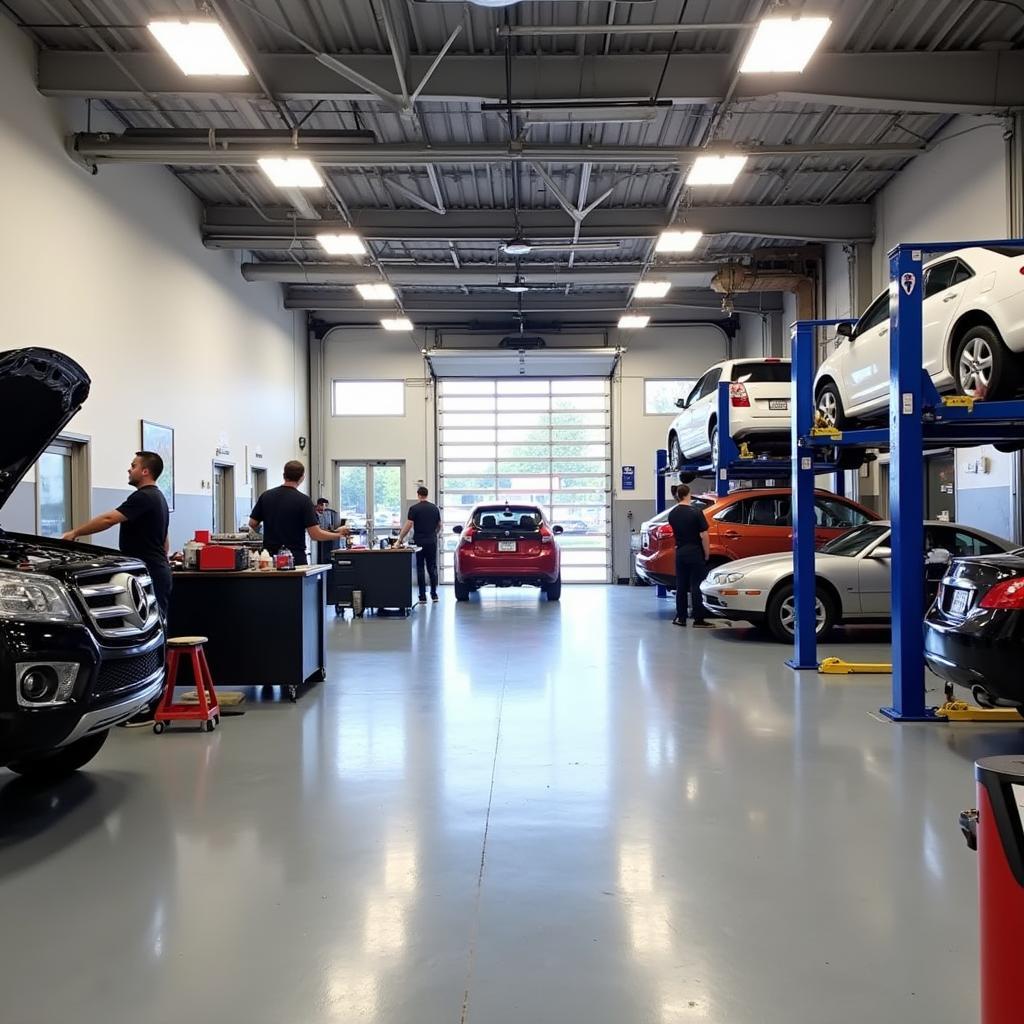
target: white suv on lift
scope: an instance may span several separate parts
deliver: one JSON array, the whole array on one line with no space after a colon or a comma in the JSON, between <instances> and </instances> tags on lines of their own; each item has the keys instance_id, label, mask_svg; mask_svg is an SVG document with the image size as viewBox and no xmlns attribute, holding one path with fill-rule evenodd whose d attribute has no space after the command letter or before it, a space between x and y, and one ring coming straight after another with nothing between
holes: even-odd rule
<instances>
[{"instance_id":1,"label":"white suv on lift","mask_svg":"<svg viewBox=\"0 0 1024 1024\"><path fill-rule=\"evenodd\" d=\"M1024 250L997 246L953 251L927 263L924 270L923 317L923 364L938 390L996 400L1012 397L1024 380ZM845 339L820 366L814 384L815 405L826 421L842 429L851 419L874 416L888 409L890 388L889 290L878 296L855 325L842 325L838 333Z\"/></svg>"},{"instance_id":2,"label":"white suv on lift","mask_svg":"<svg viewBox=\"0 0 1024 1024\"><path fill-rule=\"evenodd\" d=\"M730 382L729 422L731 435L736 442L747 440L757 452L779 451L788 454L790 445L790 412L791 370L789 360L766 358L730 360L715 364L696 383L687 397L675 401L681 411L670 425L667 441L670 469L679 470L683 463L710 456L710 461L716 461L718 454L718 417L717 392L720 381Z\"/></svg>"}]
</instances>

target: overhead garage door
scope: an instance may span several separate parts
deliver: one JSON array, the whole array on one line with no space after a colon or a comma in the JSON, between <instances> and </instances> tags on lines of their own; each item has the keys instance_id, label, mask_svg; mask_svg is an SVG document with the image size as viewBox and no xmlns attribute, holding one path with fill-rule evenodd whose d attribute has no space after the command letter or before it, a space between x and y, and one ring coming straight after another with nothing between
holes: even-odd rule
<instances>
[{"instance_id":1,"label":"overhead garage door","mask_svg":"<svg viewBox=\"0 0 1024 1024\"><path fill-rule=\"evenodd\" d=\"M457 539L451 528L464 524L469 510L477 502L498 501L538 503L565 531L560 540L564 582L608 582L610 578L610 386L607 379L520 379L439 380L438 385L438 442L441 501L445 527L444 576L450 582Z\"/></svg>"}]
</instances>

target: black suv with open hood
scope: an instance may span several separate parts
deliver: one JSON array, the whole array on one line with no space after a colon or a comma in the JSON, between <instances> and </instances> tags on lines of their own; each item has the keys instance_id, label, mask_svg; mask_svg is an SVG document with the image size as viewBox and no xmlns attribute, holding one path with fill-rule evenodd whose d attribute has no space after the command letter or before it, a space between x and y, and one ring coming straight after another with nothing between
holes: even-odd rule
<instances>
[{"instance_id":1,"label":"black suv with open hood","mask_svg":"<svg viewBox=\"0 0 1024 1024\"><path fill-rule=\"evenodd\" d=\"M164 635L149 574L142 562L96 546L0 530L0 765L25 775L56 776L83 766L100 749L110 728L132 716L161 691L164 668ZM82 367L61 353L37 347L0 353L0 509L6 503L29 468L79 410L90 392L90 379Z\"/></svg>"}]
</instances>

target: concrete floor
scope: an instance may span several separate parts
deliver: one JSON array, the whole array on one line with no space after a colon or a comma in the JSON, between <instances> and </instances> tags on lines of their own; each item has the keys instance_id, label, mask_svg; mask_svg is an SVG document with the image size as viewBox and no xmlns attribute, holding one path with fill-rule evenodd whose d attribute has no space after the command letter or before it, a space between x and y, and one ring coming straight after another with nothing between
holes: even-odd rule
<instances>
[{"instance_id":1,"label":"concrete floor","mask_svg":"<svg viewBox=\"0 0 1024 1024\"><path fill-rule=\"evenodd\" d=\"M893 725L875 718L889 680L795 674L783 666L786 650L738 627L699 632L670 626L671 608L647 589L568 587L559 606L538 599L535 592L490 591L459 608L445 589L441 606L418 609L411 620L329 621L331 678L291 704L256 700L214 734L118 730L91 769L48 793L32 792L0 771L0 1017L11 1024L168 1024L185 1020L282 1024L367 1021L383 1024L685 1024L853 1024L864 1020L961 1024L976 1019L975 858L958 835L957 814L973 802L972 758L1024 748L1024 728ZM822 651L875 660L886 655L884 632L858 633L875 643L831 643Z\"/></svg>"}]
</instances>

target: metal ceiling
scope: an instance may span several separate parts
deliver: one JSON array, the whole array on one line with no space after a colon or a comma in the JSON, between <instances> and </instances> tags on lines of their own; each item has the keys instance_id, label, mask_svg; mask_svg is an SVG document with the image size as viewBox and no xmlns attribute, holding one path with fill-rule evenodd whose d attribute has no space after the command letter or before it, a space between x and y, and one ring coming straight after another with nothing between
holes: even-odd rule
<instances>
[{"instance_id":1,"label":"metal ceiling","mask_svg":"<svg viewBox=\"0 0 1024 1024\"><path fill-rule=\"evenodd\" d=\"M971 53L978 64L958 65L966 82L1018 52L1024 42L1024 7L992 0L822 0L812 6L835 19L820 61L867 55L900 72L889 105L876 91L875 109L796 93L744 96L741 91L696 102L665 100L594 123L579 109L550 124L551 113L515 116L525 147L558 147L560 158L533 162L507 157L484 162L432 157L432 151L471 146L509 147L509 126L499 103L430 94L405 115L339 76L329 78L338 95L313 100L279 88L275 59L305 53L296 36L315 49L373 68L405 68L414 83L413 62L429 62L462 26L440 66L457 83L451 61L495 54L486 69L501 69L505 44L499 26L526 33L509 39L513 88L520 91L553 62L616 58L615 68L669 88L691 61L713 60L723 71L734 67L746 30L615 33L614 26L754 24L775 0L651 0L647 2L525 2L501 11L439 0L217 0L212 6L229 24L258 72L255 90L200 93L166 61L153 64L153 43L144 26L150 16L194 12L205 5L188 0L6 0L0 8L34 38L41 52L40 88L54 95L97 96L127 129L280 132L300 125L298 139L341 130L365 132L375 148L368 162L323 165L331 187L289 212L285 198L252 166L202 166L177 156L170 169L206 206L205 222L216 225L229 213L259 226L307 221L309 228L252 240L249 263L323 264L327 259L311 236L318 222L371 224L377 216L414 214L437 225L412 237L369 237L365 280L395 272L400 298L451 297L453 285L437 280L438 267L516 270L497 248L508 232L516 190L524 218L547 210L543 238L614 238L618 247L605 251L535 253L520 260L519 270L563 280L566 311L595 304L594 282L571 280L573 268L619 268L632 282L651 264L654 232L695 207L772 208L754 218L736 210L733 227L707 235L694 255L652 262L655 269L681 262L743 257L764 248L790 249L814 237L785 237L801 208L864 205L948 123L952 108L916 109L896 97L927 95L928 55ZM710 142L745 147L755 153L735 186L692 193L683 184L689 160L677 152ZM587 147L665 148L665 160L588 161ZM560 199L582 206L607 193L590 222L575 226ZM470 210L495 227L491 237L449 226ZM1001 124L1001 109L984 110L972 99L972 127ZM481 97L505 97L504 73L474 85ZM572 102L598 100L599 83L578 80ZM337 306L355 294L348 284L316 291ZM608 33L546 32L547 26L613 27ZM628 302L628 284L616 283L598 298ZM383 147L414 147L420 155L407 164ZM887 82L870 84L872 64L850 74L884 93ZM808 153L765 156L759 149L809 149ZM240 246L206 230L206 244ZM466 275L463 295L485 288ZM417 282L417 267L435 283Z\"/></svg>"}]
</instances>

